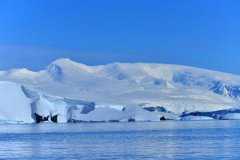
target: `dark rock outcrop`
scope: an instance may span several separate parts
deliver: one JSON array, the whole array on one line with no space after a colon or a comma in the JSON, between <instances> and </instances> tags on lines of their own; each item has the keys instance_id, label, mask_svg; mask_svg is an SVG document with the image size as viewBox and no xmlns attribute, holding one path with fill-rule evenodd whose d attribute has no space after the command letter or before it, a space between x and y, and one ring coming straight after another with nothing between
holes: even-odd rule
<instances>
[{"instance_id":1,"label":"dark rock outcrop","mask_svg":"<svg viewBox=\"0 0 240 160\"><path fill-rule=\"evenodd\" d=\"M160 116L160 121L166 121L167 120L163 115L161 118Z\"/></svg>"},{"instance_id":2,"label":"dark rock outcrop","mask_svg":"<svg viewBox=\"0 0 240 160\"><path fill-rule=\"evenodd\" d=\"M232 109L228 109L215 111L209 112L199 112L199 111L187 113L184 112L180 117L193 116L201 116L210 117L215 119L222 120L224 119L223 116L229 113L240 113L240 109L236 108L236 109L234 108Z\"/></svg>"},{"instance_id":3,"label":"dark rock outcrop","mask_svg":"<svg viewBox=\"0 0 240 160\"><path fill-rule=\"evenodd\" d=\"M220 81L215 81L214 80L213 85L210 89L211 90L215 93L221 95L228 96L234 98L239 98L240 96L240 86L236 85L232 85L226 84Z\"/></svg>"},{"instance_id":4,"label":"dark rock outcrop","mask_svg":"<svg viewBox=\"0 0 240 160\"><path fill-rule=\"evenodd\" d=\"M55 116L51 116L51 121L54 123L58 123L58 115L53 115Z\"/></svg>"},{"instance_id":5,"label":"dark rock outcrop","mask_svg":"<svg viewBox=\"0 0 240 160\"><path fill-rule=\"evenodd\" d=\"M119 120L109 120L108 122L114 123L121 122Z\"/></svg>"},{"instance_id":6,"label":"dark rock outcrop","mask_svg":"<svg viewBox=\"0 0 240 160\"><path fill-rule=\"evenodd\" d=\"M36 123L40 123L46 121L48 121L49 117L50 116L45 117L37 114L38 113L34 113L35 117L35 121Z\"/></svg>"},{"instance_id":7,"label":"dark rock outcrop","mask_svg":"<svg viewBox=\"0 0 240 160\"><path fill-rule=\"evenodd\" d=\"M130 118L129 117L128 122L134 122L137 121L133 118Z\"/></svg>"}]
</instances>

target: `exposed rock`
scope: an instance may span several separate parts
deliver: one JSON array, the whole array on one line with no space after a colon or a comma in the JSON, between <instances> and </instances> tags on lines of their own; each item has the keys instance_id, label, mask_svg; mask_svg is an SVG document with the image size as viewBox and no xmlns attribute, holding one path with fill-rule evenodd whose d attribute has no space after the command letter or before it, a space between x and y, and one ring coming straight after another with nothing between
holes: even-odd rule
<instances>
[{"instance_id":1,"label":"exposed rock","mask_svg":"<svg viewBox=\"0 0 240 160\"><path fill-rule=\"evenodd\" d=\"M163 115L161 118L160 116L160 121L164 121L167 120Z\"/></svg>"},{"instance_id":2,"label":"exposed rock","mask_svg":"<svg viewBox=\"0 0 240 160\"><path fill-rule=\"evenodd\" d=\"M202 112L196 111L198 112L183 113L180 117L184 118L182 117L192 116L199 116L206 117L210 117L214 119L223 120L225 116L226 115L232 113L230 114L235 113L240 113L240 109L238 108L233 108L231 109L221 110L209 112Z\"/></svg>"},{"instance_id":3,"label":"exposed rock","mask_svg":"<svg viewBox=\"0 0 240 160\"><path fill-rule=\"evenodd\" d=\"M119 120L118 120L109 120L109 122L115 122L113 123L120 122Z\"/></svg>"},{"instance_id":4,"label":"exposed rock","mask_svg":"<svg viewBox=\"0 0 240 160\"><path fill-rule=\"evenodd\" d=\"M35 115L35 119L36 123L40 123L43 122L48 121L49 117L50 116L43 117L45 116L38 115L37 113L33 114Z\"/></svg>"},{"instance_id":5,"label":"exposed rock","mask_svg":"<svg viewBox=\"0 0 240 160\"><path fill-rule=\"evenodd\" d=\"M59 122L58 121L58 115L53 115L55 116L51 116L51 121L55 123Z\"/></svg>"},{"instance_id":6,"label":"exposed rock","mask_svg":"<svg viewBox=\"0 0 240 160\"><path fill-rule=\"evenodd\" d=\"M134 122L137 121L133 118L130 118L129 117L128 122Z\"/></svg>"}]
</instances>

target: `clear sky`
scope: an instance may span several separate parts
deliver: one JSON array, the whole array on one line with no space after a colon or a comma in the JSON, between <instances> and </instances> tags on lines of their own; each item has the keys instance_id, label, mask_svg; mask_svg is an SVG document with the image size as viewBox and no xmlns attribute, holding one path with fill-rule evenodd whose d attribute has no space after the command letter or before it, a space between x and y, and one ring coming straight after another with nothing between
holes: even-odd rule
<instances>
[{"instance_id":1,"label":"clear sky","mask_svg":"<svg viewBox=\"0 0 240 160\"><path fill-rule=\"evenodd\" d=\"M26 67L34 70L38 70L43 68L52 61L57 58L63 57L87 64L94 65L115 62L147 62L181 64L206 68L240 74L240 1L236 0L0 0L0 69L5 69L22 67Z\"/></svg>"}]
</instances>

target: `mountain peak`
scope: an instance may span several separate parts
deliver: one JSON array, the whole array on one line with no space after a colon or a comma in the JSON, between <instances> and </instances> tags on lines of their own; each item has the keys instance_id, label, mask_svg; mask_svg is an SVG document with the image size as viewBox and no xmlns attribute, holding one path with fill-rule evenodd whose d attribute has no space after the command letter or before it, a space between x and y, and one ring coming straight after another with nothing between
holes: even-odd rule
<instances>
[{"instance_id":1,"label":"mountain peak","mask_svg":"<svg viewBox=\"0 0 240 160\"><path fill-rule=\"evenodd\" d=\"M53 79L54 80L58 81L62 80L63 74L63 72L61 66L60 66L56 64L53 63L49 65L47 69L47 71L49 74Z\"/></svg>"},{"instance_id":2,"label":"mountain peak","mask_svg":"<svg viewBox=\"0 0 240 160\"><path fill-rule=\"evenodd\" d=\"M60 58L55 60L50 64L59 64L57 65L66 64L73 63L77 63L77 62L70 60L72 59L66 58Z\"/></svg>"},{"instance_id":3,"label":"mountain peak","mask_svg":"<svg viewBox=\"0 0 240 160\"><path fill-rule=\"evenodd\" d=\"M73 71L78 71L76 72L80 71L93 73L95 71L95 67L86 65L86 64L76 62L70 59L66 58L62 58L58 59L52 62L49 66L54 65L59 67L63 69L61 70Z\"/></svg>"}]
</instances>

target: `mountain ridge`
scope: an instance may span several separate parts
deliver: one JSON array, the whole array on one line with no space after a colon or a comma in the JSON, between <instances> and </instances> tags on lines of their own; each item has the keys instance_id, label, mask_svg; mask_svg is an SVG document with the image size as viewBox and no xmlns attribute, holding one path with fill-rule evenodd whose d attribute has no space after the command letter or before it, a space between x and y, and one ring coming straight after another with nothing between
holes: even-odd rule
<instances>
[{"instance_id":1,"label":"mountain ridge","mask_svg":"<svg viewBox=\"0 0 240 160\"><path fill-rule=\"evenodd\" d=\"M16 96L22 105L18 107L16 103L17 110L21 110L21 106L26 109L26 115L29 122L39 117L41 121L58 115L59 121L63 122L100 121L124 120L133 118L138 121L145 121L149 120L157 121L161 119L201 119L217 118L221 119L238 117L240 102L240 76L214 71L192 67L166 64L132 63L115 63L104 65L90 66L72 61L69 59L59 59L49 64L45 69L36 72L25 69L16 69L0 72L0 87L13 90L11 92L17 92ZM11 120L15 120L16 113L12 114L8 111ZM14 102L1 102L7 104L13 108ZM6 99L11 99L11 93L8 93ZM26 103L28 99L32 100L30 106ZM5 100L4 90L0 93ZM109 118L104 117L107 113ZM33 113L30 117L28 113ZM191 117L196 115L200 117ZM9 119L4 116L3 119ZM22 96L23 92L26 97ZM228 113L235 115L227 115ZM211 117L203 117L207 115ZM216 118L215 113L218 114Z\"/></svg>"},{"instance_id":2,"label":"mountain ridge","mask_svg":"<svg viewBox=\"0 0 240 160\"><path fill-rule=\"evenodd\" d=\"M91 66L75 62L69 59L62 58L56 60L46 67L46 69L35 72L25 69L16 69L9 71L4 71L5 75L0 73L0 81L9 81L21 84L31 88L35 88L41 92L55 96L92 101L102 105L137 105L145 103L151 105L167 106L170 111L176 111L180 112L194 108L209 108L210 110L220 106L238 106L240 94L240 76L236 75L192 67L186 66L165 64L147 63L113 63L105 65Z\"/></svg>"},{"instance_id":3,"label":"mountain ridge","mask_svg":"<svg viewBox=\"0 0 240 160\"><path fill-rule=\"evenodd\" d=\"M58 58L52 62L44 69L36 71L31 70L27 68L15 68L7 70L0 70L0 74L2 72L7 72L20 71L24 70L28 72L34 73L38 73L43 71L47 69L48 67L49 66L55 64L60 66L63 65L69 64L80 67L81 69L81 67L87 70L95 69L99 67L100 68L102 68L104 66L114 66L119 65L117 66L126 65L143 65L158 66L156 65L163 66L176 68L191 69L192 69L205 72L213 72L218 74L222 74L230 76L234 76L240 78L240 75L226 72L209 69L207 69L199 67L176 64L160 63L155 63L135 62L131 63L123 62L116 62L99 65L86 65L86 64L74 61L68 58Z\"/></svg>"}]
</instances>

